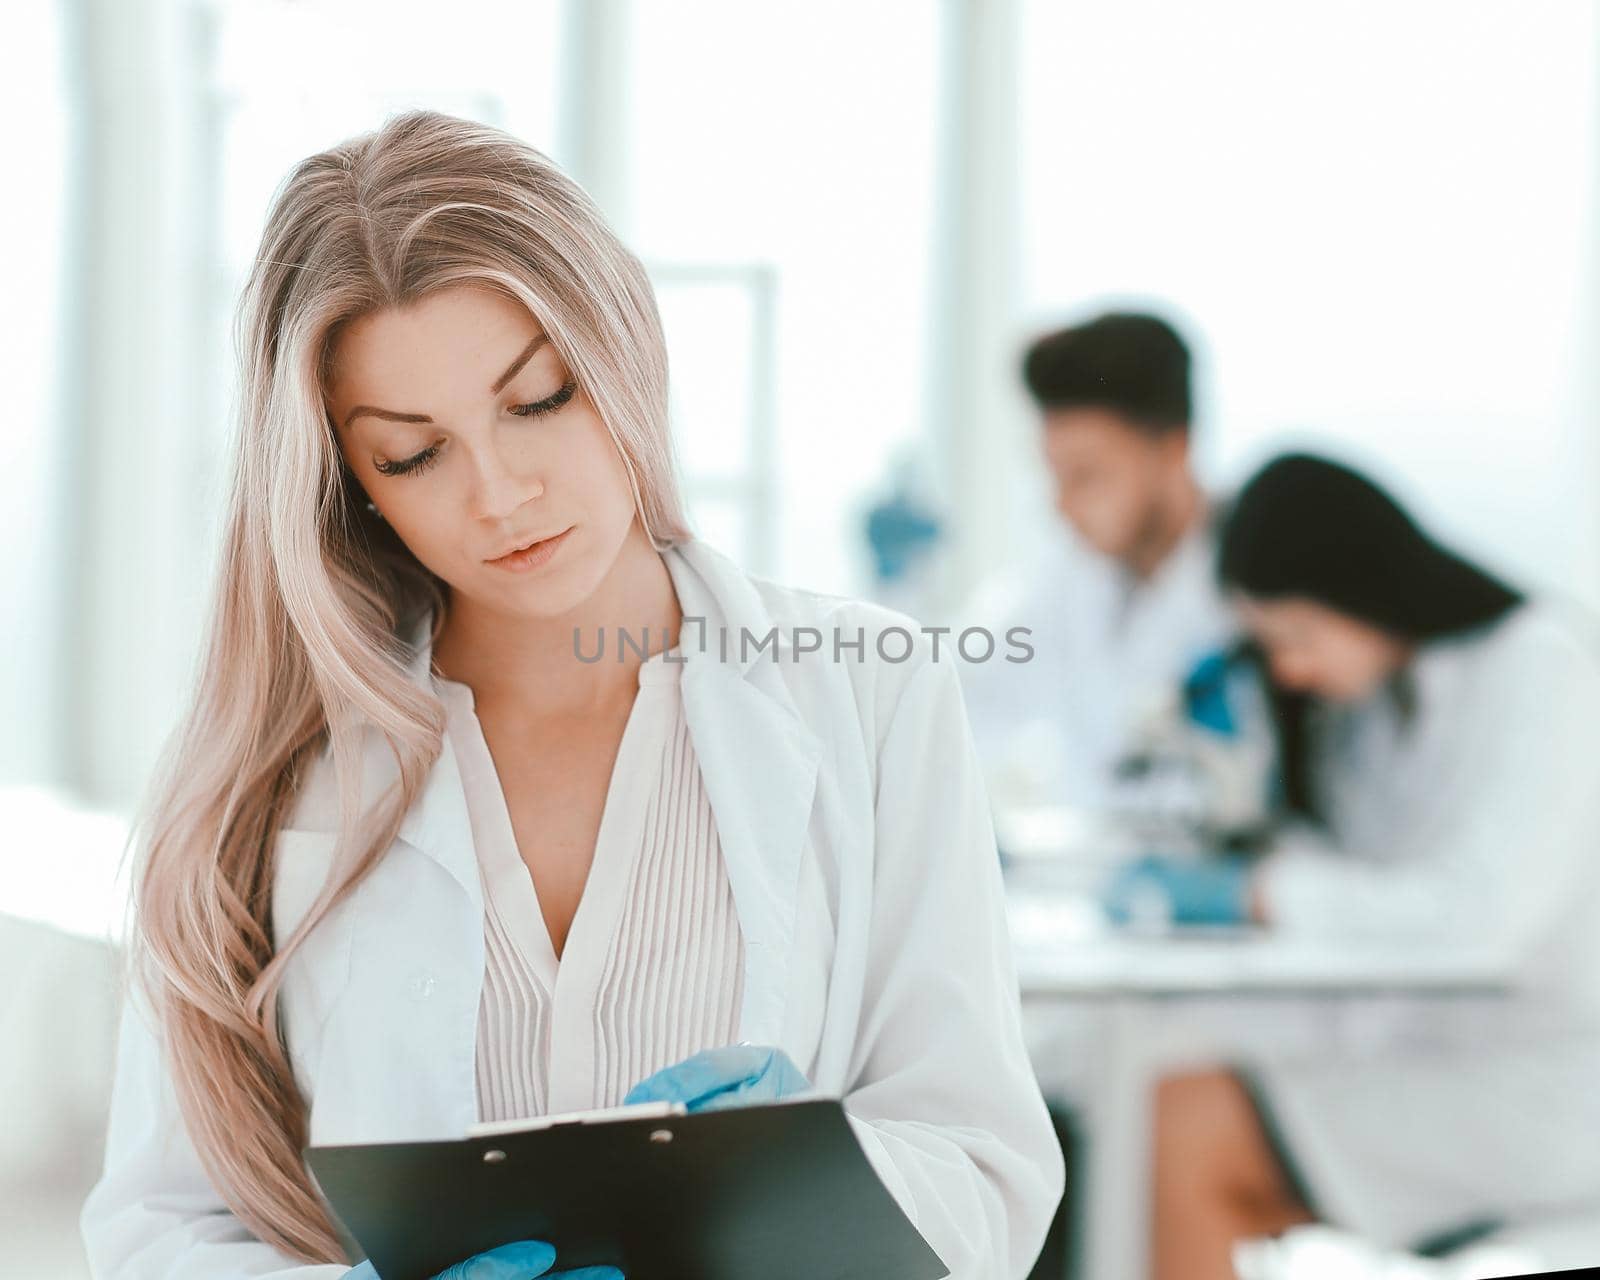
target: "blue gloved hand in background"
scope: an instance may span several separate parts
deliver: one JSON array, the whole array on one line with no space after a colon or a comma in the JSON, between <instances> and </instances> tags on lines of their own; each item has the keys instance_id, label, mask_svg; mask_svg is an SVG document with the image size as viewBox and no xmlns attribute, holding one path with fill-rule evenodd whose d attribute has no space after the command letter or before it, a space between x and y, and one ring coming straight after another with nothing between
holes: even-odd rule
<instances>
[{"instance_id":1,"label":"blue gloved hand in background","mask_svg":"<svg viewBox=\"0 0 1600 1280\"><path fill-rule=\"evenodd\" d=\"M554 1246L544 1241L529 1240L509 1243L473 1256L438 1273L432 1280L530 1280L547 1275L564 1277L568 1280L623 1280L623 1273L613 1266L598 1266L551 1272L557 1255ZM382 1280L369 1261L364 1261L346 1273L346 1280Z\"/></svg>"},{"instance_id":2,"label":"blue gloved hand in background","mask_svg":"<svg viewBox=\"0 0 1600 1280\"><path fill-rule=\"evenodd\" d=\"M1251 920L1249 859L1233 855L1177 858L1150 854L1118 870L1102 896L1102 904L1115 923L1124 924L1140 915L1139 903L1159 894L1164 898L1172 923L1210 925L1237 925Z\"/></svg>"},{"instance_id":3,"label":"blue gloved hand in background","mask_svg":"<svg viewBox=\"0 0 1600 1280\"><path fill-rule=\"evenodd\" d=\"M781 1048L740 1044L704 1051L659 1071L636 1084L623 1099L625 1104L656 1101L682 1102L690 1112L736 1107L775 1100L811 1089L809 1080Z\"/></svg>"},{"instance_id":4,"label":"blue gloved hand in background","mask_svg":"<svg viewBox=\"0 0 1600 1280\"><path fill-rule=\"evenodd\" d=\"M1191 669L1183 681L1182 692L1185 713L1188 720L1225 737L1237 736L1239 727L1230 699L1229 682L1234 676L1235 655L1226 650L1215 650L1202 657Z\"/></svg>"}]
</instances>

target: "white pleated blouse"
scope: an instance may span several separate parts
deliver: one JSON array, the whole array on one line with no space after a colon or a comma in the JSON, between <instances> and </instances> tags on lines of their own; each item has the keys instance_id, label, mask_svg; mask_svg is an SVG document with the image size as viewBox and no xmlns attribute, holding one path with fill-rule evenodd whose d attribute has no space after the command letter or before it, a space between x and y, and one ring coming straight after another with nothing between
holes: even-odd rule
<instances>
[{"instance_id":1,"label":"white pleated blouse","mask_svg":"<svg viewBox=\"0 0 1600 1280\"><path fill-rule=\"evenodd\" d=\"M485 963L476 1052L479 1119L502 1120L618 1105L635 1082L698 1051L736 1041L742 992L743 941L716 830L680 702L680 650L650 656L639 666L639 689L625 726L605 800L591 868L561 956L555 954L531 875L519 852L501 782L480 725L471 687L433 675L433 684L447 708L447 728L458 761L485 891Z\"/></svg>"}]
</instances>

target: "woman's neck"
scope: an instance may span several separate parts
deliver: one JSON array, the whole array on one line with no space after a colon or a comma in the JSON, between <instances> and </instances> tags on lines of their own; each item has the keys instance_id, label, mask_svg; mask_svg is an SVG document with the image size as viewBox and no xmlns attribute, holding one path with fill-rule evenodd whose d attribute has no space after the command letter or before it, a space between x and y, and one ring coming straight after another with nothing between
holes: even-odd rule
<instances>
[{"instance_id":1,"label":"woman's neck","mask_svg":"<svg viewBox=\"0 0 1600 1280\"><path fill-rule=\"evenodd\" d=\"M601 584L579 605L561 615L540 619L501 613L453 593L446 620L433 651L434 666L446 678L469 685L479 706L489 704L515 712L520 720L597 713L631 701L644 655L652 656L677 643L683 617L667 565L636 520Z\"/></svg>"}]
</instances>

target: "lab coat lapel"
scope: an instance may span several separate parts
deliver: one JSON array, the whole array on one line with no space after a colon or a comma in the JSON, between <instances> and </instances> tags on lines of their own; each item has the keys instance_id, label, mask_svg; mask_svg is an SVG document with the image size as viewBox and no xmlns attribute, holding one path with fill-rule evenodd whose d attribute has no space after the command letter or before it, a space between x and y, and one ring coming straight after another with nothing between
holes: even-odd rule
<instances>
[{"instance_id":1,"label":"lab coat lapel","mask_svg":"<svg viewBox=\"0 0 1600 1280\"><path fill-rule=\"evenodd\" d=\"M770 649L749 658L741 656L740 628L762 638L774 624L755 587L737 565L703 542L690 540L664 552L685 619L704 619L703 627L687 621L679 637L684 656L681 689L686 720L715 823L746 949L740 1038L759 1044L779 1043L788 1000L798 872L808 829L823 745L801 719L776 661L793 660L788 638L781 635L775 661ZM719 637L726 628L729 658L724 661Z\"/></svg>"},{"instance_id":2,"label":"lab coat lapel","mask_svg":"<svg viewBox=\"0 0 1600 1280\"><path fill-rule=\"evenodd\" d=\"M431 889L413 888L397 899L391 889L383 916L370 914L356 936L369 951L360 965L362 999L338 1001L321 1034L337 1051L324 1054L311 1113L311 1141L323 1143L457 1138L477 1116L474 1056L477 1001L481 990L483 894L464 791L448 732L439 754L397 830L397 838L440 866L467 896L444 903ZM370 809L399 778L398 762L380 731L368 724L363 729L363 805ZM431 617L426 615L413 633L405 671L414 684L430 692ZM466 981L443 981L453 964L471 968ZM462 991L461 1002L434 998L436 991ZM455 929L474 928L480 937L461 937Z\"/></svg>"},{"instance_id":3,"label":"lab coat lapel","mask_svg":"<svg viewBox=\"0 0 1600 1280\"><path fill-rule=\"evenodd\" d=\"M396 835L438 863L461 887L481 912L483 905L483 890L479 865L477 861L464 790L450 736L446 732L439 757L430 770L419 797L408 810ZM411 637L412 655L407 665L408 679L431 694L431 615L425 614ZM369 752L378 749L387 760L386 770L391 779L399 776L393 756L376 733L369 740Z\"/></svg>"}]
</instances>

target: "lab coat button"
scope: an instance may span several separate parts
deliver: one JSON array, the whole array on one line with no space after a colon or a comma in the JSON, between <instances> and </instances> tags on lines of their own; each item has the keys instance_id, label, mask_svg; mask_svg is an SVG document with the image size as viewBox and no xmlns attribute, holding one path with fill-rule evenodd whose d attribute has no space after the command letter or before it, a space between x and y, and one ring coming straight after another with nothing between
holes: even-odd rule
<instances>
[{"instance_id":1,"label":"lab coat button","mask_svg":"<svg viewBox=\"0 0 1600 1280\"><path fill-rule=\"evenodd\" d=\"M420 972L411 979L411 993L414 999L419 1000L427 999L435 989L436 981L432 974L425 972Z\"/></svg>"}]
</instances>

